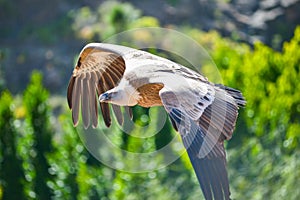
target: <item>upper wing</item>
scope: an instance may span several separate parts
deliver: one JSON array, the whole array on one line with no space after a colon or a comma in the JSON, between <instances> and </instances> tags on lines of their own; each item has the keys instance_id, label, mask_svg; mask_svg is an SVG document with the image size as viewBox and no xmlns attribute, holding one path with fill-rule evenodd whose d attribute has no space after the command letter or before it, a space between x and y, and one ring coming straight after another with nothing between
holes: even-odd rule
<instances>
[{"instance_id":1,"label":"upper wing","mask_svg":"<svg viewBox=\"0 0 300 200\"><path fill-rule=\"evenodd\" d=\"M230 88L231 94L224 87L207 84L199 84L198 87L202 87L202 89L197 88L195 84L193 88L188 84L182 84L182 90L173 90L170 86L163 88L160 92L160 96L165 108L168 112L174 128L178 130L182 138L184 145L187 150L189 156L204 195L206 199L230 199L229 182L226 167L226 156L223 143L224 139L230 139L232 134L238 113L238 106L245 103L242 96L239 91ZM238 101L236 98L240 98Z\"/></svg>"},{"instance_id":2,"label":"upper wing","mask_svg":"<svg viewBox=\"0 0 300 200\"><path fill-rule=\"evenodd\" d=\"M91 121L93 127L96 127L98 123L98 103L97 96L110 89L116 86L124 74L125 68L125 62L121 54L122 47L113 45L92 43L83 48L79 56L77 64L70 79L67 92L67 96L69 108L72 109L72 117L75 127L78 123L80 106L81 103L81 110L83 123L85 128L89 126ZM108 103L100 103L102 114L106 125L110 127L111 121ZM121 124L123 119L119 106L113 105L113 109L116 115L117 121Z\"/></svg>"}]
</instances>

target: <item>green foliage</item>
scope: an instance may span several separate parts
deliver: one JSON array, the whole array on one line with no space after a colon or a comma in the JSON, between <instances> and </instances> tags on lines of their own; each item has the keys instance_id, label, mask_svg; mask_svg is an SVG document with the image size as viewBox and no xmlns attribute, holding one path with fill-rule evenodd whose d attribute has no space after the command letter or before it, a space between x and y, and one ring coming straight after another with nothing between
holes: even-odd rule
<instances>
[{"instance_id":1,"label":"green foliage","mask_svg":"<svg viewBox=\"0 0 300 200\"><path fill-rule=\"evenodd\" d=\"M26 134L30 134L33 140L32 146L27 148L32 148L31 159L35 172L33 183L34 190L37 198L42 199L50 199L53 192L49 186L53 178L49 171L50 166L48 161L47 156L52 150L52 141L53 129L51 129L49 119L50 115L49 111L49 107L47 101L49 95L45 88L42 85L42 78L41 74L37 72L33 72L30 82L24 94L24 98L23 99L26 110L26 120L27 124L30 128L28 129Z\"/></svg>"},{"instance_id":2,"label":"green foliage","mask_svg":"<svg viewBox=\"0 0 300 200\"><path fill-rule=\"evenodd\" d=\"M52 44L55 42L65 40L69 38L72 36L72 32L70 31L69 24L71 23L71 19L70 16L66 15L66 16L61 17L50 22L46 24L35 28L33 27L28 27L28 31L22 34L31 34L30 31L35 30L32 34L40 41L45 44ZM57 34L52 34L55 33Z\"/></svg>"},{"instance_id":3,"label":"green foliage","mask_svg":"<svg viewBox=\"0 0 300 200\"><path fill-rule=\"evenodd\" d=\"M78 135L70 120L69 116L61 115L58 119L61 125L62 134L58 135L57 139L53 141L53 146L55 150L49 157L50 168L49 169L50 174L54 176L55 178L51 184L51 187L54 191L54 199L60 199L68 197L70 199L76 199L78 195L79 191L78 185L76 180L78 172L79 164L85 161L85 156L81 154L83 152L84 148L81 143L77 144L78 140Z\"/></svg>"},{"instance_id":4,"label":"green foliage","mask_svg":"<svg viewBox=\"0 0 300 200\"><path fill-rule=\"evenodd\" d=\"M160 25L157 19L149 16L141 16L141 11L135 8L129 3L123 3L116 1L106 1L98 7L97 11L94 11L88 7L84 7L72 14L74 17L73 29L76 30L78 37L87 40L102 40L107 38L117 33L124 31L131 28L150 27L155 27Z\"/></svg>"},{"instance_id":5,"label":"green foliage","mask_svg":"<svg viewBox=\"0 0 300 200\"><path fill-rule=\"evenodd\" d=\"M0 152L0 198L5 200L8 199L25 199L24 190L24 174L22 168L22 161L17 153L17 140L18 135L15 128L14 123L14 117L12 109L13 107L13 99L9 92L6 91L1 94L0 99Z\"/></svg>"}]
</instances>

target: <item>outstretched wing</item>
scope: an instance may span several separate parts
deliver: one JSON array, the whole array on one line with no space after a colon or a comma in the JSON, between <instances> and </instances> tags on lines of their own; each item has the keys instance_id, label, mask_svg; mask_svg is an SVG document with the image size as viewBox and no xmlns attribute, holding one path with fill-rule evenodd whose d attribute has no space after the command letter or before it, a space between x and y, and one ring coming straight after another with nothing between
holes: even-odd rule
<instances>
[{"instance_id":1,"label":"outstretched wing","mask_svg":"<svg viewBox=\"0 0 300 200\"><path fill-rule=\"evenodd\" d=\"M160 92L160 96L164 106L168 113L175 129L179 131L199 182L204 195L206 199L230 199L229 182L226 167L226 155L223 143L224 139L230 139L236 122L238 106L246 104L240 92L230 88L231 94L224 88L207 83L209 82L196 84L189 84L188 82L181 84L181 89L172 90L171 86L164 87ZM238 101L236 98L240 98Z\"/></svg>"},{"instance_id":2,"label":"outstretched wing","mask_svg":"<svg viewBox=\"0 0 300 200\"><path fill-rule=\"evenodd\" d=\"M83 48L79 56L77 64L70 79L67 92L67 96L69 108L72 109L72 117L75 127L78 123L80 110L80 106L84 127L87 128L91 122L93 127L96 127L98 123L98 101L97 96L114 87L115 87L123 76L125 69L125 62L121 54L117 51L112 51L114 45L108 46L103 46L103 44L92 43ZM111 122L109 107L108 103L100 103L101 110L106 126L110 126ZM123 119L119 106L112 105L114 112L119 123L122 123Z\"/></svg>"}]
</instances>

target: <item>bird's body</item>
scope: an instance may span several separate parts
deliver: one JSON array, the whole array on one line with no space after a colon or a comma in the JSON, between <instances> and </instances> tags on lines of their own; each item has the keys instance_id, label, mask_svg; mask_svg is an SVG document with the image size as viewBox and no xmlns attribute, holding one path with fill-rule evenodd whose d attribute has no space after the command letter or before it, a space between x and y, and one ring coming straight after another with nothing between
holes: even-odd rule
<instances>
[{"instance_id":1,"label":"bird's body","mask_svg":"<svg viewBox=\"0 0 300 200\"><path fill-rule=\"evenodd\" d=\"M72 110L73 121L76 126L78 122L80 103L84 126L88 127L91 122L94 128L98 123L98 109L97 95L99 99L103 118L108 127L111 122L109 108L107 103L111 103L119 123L123 122L119 106L130 106L139 105L144 107L163 106L169 115L174 128L180 132L184 144L187 150L206 199L229 199L229 186L226 169L226 159L223 143L224 139L230 139L236 122L239 106L245 105L245 101L241 93L237 90L221 85L210 83L207 78L181 65L161 57L142 51L122 46L107 44L93 43L86 46L81 52L68 87L68 100L69 106Z\"/></svg>"}]
</instances>

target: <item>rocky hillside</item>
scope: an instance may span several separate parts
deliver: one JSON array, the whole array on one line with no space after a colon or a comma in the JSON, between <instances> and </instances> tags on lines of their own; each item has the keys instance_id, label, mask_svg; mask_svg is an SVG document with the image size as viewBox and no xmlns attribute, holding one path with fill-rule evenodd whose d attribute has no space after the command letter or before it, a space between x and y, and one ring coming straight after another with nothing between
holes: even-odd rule
<instances>
[{"instance_id":1,"label":"rocky hillside","mask_svg":"<svg viewBox=\"0 0 300 200\"><path fill-rule=\"evenodd\" d=\"M148 15L156 17L164 24L174 24L187 25L199 28L203 30L207 30L216 29L225 36L229 36L252 44L255 40L259 40L278 49L283 41L291 38L293 31L297 24L300 24L300 0L212 0L170 0L163 3L159 0L148 1L132 0L131 2L143 11L145 15Z\"/></svg>"},{"instance_id":2,"label":"rocky hillside","mask_svg":"<svg viewBox=\"0 0 300 200\"><path fill-rule=\"evenodd\" d=\"M74 18L81 7L87 6L94 10L104 1L70 0L72 1L56 0L51 1L29 0L18 0L14 1L2 0L0 5L0 90L7 87L14 93L22 91L28 81L30 73L34 69L38 69L45 74L44 78L45 84L52 92L63 94L73 67L73 58L86 42L77 38L72 26ZM291 38L295 26L300 23L300 0L196 0L169 0L165 1L157 0L131 0L130 3L145 15L153 16L159 19L163 26L171 24L180 26L195 27L207 31L213 29L218 30L222 35L231 37L236 40L251 43L258 39L275 48L280 49L282 42Z\"/></svg>"}]
</instances>

